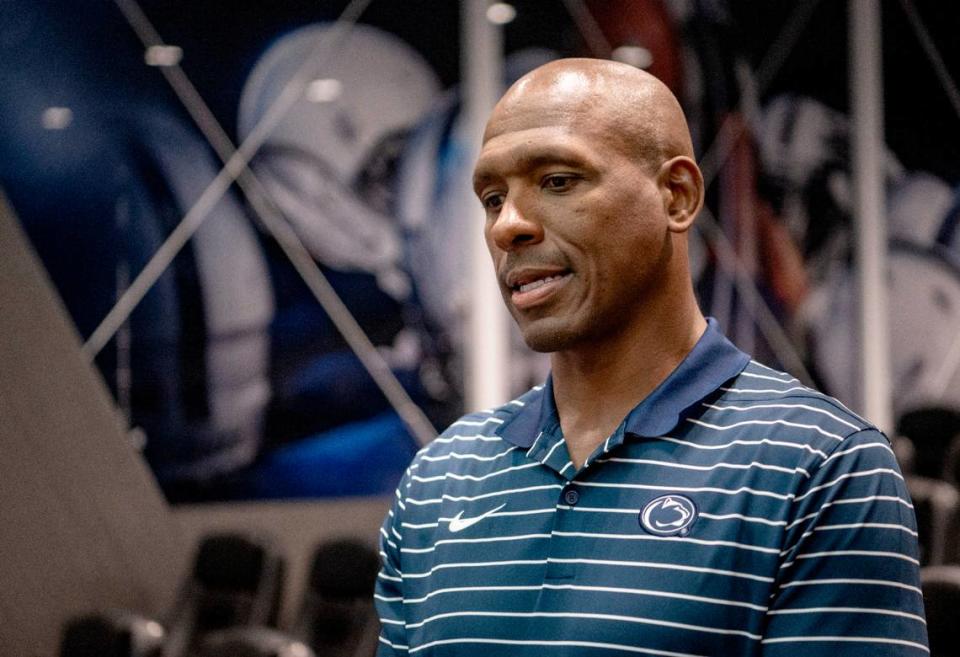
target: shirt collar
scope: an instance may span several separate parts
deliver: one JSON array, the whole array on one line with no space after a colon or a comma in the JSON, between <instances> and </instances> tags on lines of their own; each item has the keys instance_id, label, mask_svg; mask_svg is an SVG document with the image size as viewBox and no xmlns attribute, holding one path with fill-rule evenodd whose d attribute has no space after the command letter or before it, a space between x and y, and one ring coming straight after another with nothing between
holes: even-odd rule
<instances>
[{"instance_id":1,"label":"shirt collar","mask_svg":"<svg viewBox=\"0 0 960 657\"><path fill-rule=\"evenodd\" d=\"M669 376L629 413L625 421L624 432L637 435L651 437L664 435L676 426L686 410L712 393L724 383L740 373L748 364L750 357L735 346L723 335L715 319L709 317L707 328L694 347ZM506 440L522 448L530 448L541 433L559 430L559 418L553 396L552 376L548 378L538 395L530 395L522 406L500 425L496 433Z\"/></svg>"}]
</instances>

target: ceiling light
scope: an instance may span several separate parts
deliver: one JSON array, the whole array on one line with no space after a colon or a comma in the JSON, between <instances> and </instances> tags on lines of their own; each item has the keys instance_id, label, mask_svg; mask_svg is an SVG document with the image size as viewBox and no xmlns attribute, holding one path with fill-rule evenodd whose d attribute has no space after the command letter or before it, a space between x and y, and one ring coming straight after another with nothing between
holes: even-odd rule
<instances>
[{"instance_id":1,"label":"ceiling light","mask_svg":"<svg viewBox=\"0 0 960 657\"><path fill-rule=\"evenodd\" d=\"M68 127L72 123L73 117L73 113L71 109L67 107L54 107L47 107L42 113L41 120L43 127L48 130L62 130Z\"/></svg>"},{"instance_id":2,"label":"ceiling light","mask_svg":"<svg viewBox=\"0 0 960 657\"><path fill-rule=\"evenodd\" d=\"M145 63L150 66L167 67L178 65L182 59L183 51L179 46L167 45L154 45L147 48L145 52Z\"/></svg>"},{"instance_id":3,"label":"ceiling light","mask_svg":"<svg viewBox=\"0 0 960 657\"><path fill-rule=\"evenodd\" d=\"M155 621L151 620L147 621L144 627L145 631L150 637L157 638L163 638L165 634L165 631L162 625Z\"/></svg>"},{"instance_id":4,"label":"ceiling light","mask_svg":"<svg viewBox=\"0 0 960 657\"><path fill-rule=\"evenodd\" d=\"M306 657L313 654L311 650L304 644L300 642L295 642L288 646L285 653L291 655L291 657Z\"/></svg>"},{"instance_id":5,"label":"ceiling light","mask_svg":"<svg viewBox=\"0 0 960 657\"><path fill-rule=\"evenodd\" d=\"M486 13L487 19L492 23L499 25L504 25L513 21L516 16L516 9L510 4L502 2L496 2L489 6Z\"/></svg>"},{"instance_id":6,"label":"ceiling light","mask_svg":"<svg viewBox=\"0 0 960 657\"><path fill-rule=\"evenodd\" d=\"M336 79L329 78L314 80L308 84L305 91L305 95L308 100L315 103L325 103L334 101L342 95L343 87L342 83Z\"/></svg>"},{"instance_id":7,"label":"ceiling light","mask_svg":"<svg viewBox=\"0 0 960 657\"><path fill-rule=\"evenodd\" d=\"M653 58L652 54L648 49L637 46L620 46L613 51L612 56L614 60L634 66L641 69L647 69L653 62Z\"/></svg>"}]
</instances>

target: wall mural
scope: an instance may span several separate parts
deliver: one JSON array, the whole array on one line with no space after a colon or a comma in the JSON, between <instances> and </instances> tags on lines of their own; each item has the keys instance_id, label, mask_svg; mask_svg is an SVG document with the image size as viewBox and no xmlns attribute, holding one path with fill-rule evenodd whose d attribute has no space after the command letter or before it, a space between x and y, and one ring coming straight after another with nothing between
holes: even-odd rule
<instances>
[{"instance_id":1,"label":"wall mural","mask_svg":"<svg viewBox=\"0 0 960 657\"><path fill-rule=\"evenodd\" d=\"M463 411L464 323L469 306L467 236L477 228L464 208L471 136L464 129L457 75L457 12L441 10L449 35L383 7L342 35L331 25L332 7L309 14L283 3L216 29L201 16L192 34L175 10L144 3L171 36L185 39L184 67L213 98L212 110L238 144L254 134L295 76L307 74L308 86L270 132L249 163L270 203L307 251L402 386L435 426L443 427ZM786 8L755 9L743 2L674 3L589 1L594 32L558 6L518 3L516 25L507 26L505 85L541 63L560 56L602 54L647 68L671 85L686 107L708 185L707 207L692 237L692 263L700 301L741 347L854 405L859 403L850 170L842 72L818 79L802 58L823 47L843 59L842 44L825 46L821 37L795 41L799 54L771 74L764 60L791 19ZM416 442L240 189L232 187L95 360L171 502L388 494L417 448ZM51 0L0 28L0 40L9 49L47 53L24 59L0 97L13 112L0 133L0 183L11 199L85 339L219 173L223 164L158 76L148 79L129 27L103 7L90 15L93 44L109 35L125 56L77 43L62 5ZM890 238L890 321L897 416L930 408L960 410L960 199L955 162L928 146L922 160L893 129L886 158ZM543 379L548 363L520 347L517 336L511 383L517 392ZM796 24L813 34L836 22L838 8L823 6ZM29 114L58 96L73 99L70 114L44 114L45 128ZM205 27L224 41L205 49ZM53 87L42 84L54 68L62 73ZM317 54L316 44L326 40L337 46ZM51 45L37 46L44 29Z\"/></svg>"}]
</instances>

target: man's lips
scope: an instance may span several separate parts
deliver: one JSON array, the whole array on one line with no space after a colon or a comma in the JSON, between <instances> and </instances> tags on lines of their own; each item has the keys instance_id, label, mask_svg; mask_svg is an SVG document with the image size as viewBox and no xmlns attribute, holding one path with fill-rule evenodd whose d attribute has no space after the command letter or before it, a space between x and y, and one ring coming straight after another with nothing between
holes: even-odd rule
<instances>
[{"instance_id":1,"label":"man's lips","mask_svg":"<svg viewBox=\"0 0 960 657\"><path fill-rule=\"evenodd\" d=\"M516 291L522 286L527 286L536 282L553 277L560 277L571 272L567 269L562 267L550 266L541 266L537 267L521 266L509 270L503 278L503 280L506 286Z\"/></svg>"},{"instance_id":2,"label":"man's lips","mask_svg":"<svg viewBox=\"0 0 960 657\"><path fill-rule=\"evenodd\" d=\"M523 269L511 271L505 278L506 285L512 290L511 301L515 308L522 310L538 305L546 300L566 284L573 274L568 269Z\"/></svg>"}]
</instances>

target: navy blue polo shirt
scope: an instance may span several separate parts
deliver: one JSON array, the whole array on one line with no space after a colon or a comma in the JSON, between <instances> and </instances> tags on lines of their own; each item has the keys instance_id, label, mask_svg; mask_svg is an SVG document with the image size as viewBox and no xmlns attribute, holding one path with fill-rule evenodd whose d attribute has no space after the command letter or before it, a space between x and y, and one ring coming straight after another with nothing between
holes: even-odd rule
<instances>
[{"instance_id":1,"label":"navy blue polo shirt","mask_svg":"<svg viewBox=\"0 0 960 657\"><path fill-rule=\"evenodd\" d=\"M728 342L711 319L707 330L680 366L636 407L579 469L572 463L564 443L550 380L499 408L465 416L417 454L401 482L381 532L382 567L375 597L382 624L379 655L618 655L927 655L914 513L904 483L885 436L840 403L752 360Z\"/></svg>"}]
</instances>

